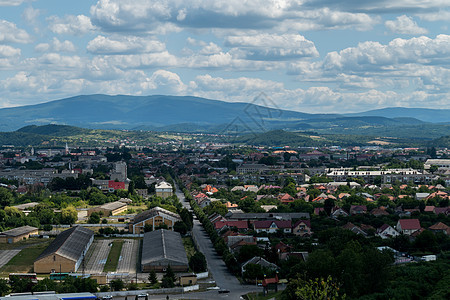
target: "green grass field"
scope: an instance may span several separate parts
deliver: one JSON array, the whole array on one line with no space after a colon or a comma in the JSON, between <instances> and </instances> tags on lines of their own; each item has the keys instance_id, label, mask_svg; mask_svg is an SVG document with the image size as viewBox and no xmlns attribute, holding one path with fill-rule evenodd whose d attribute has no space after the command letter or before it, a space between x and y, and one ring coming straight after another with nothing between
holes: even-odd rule
<instances>
[{"instance_id":1,"label":"green grass field","mask_svg":"<svg viewBox=\"0 0 450 300\"><path fill-rule=\"evenodd\" d=\"M10 260L6 265L1 268L0 273L6 274L13 273L25 273L33 271L33 266L34 262L39 255L47 248L51 241L46 241L41 243L31 245L24 249Z\"/></svg>"},{"instance_id":2,"label":"green grass field","mask_svg":"<svg viewBox=\"0 0 450 300\"><path fill-rule=\"evenodd\" d=\"M105 272L112 272L116 271L117 268L120 255L124 241L122 240L114 240L109 253L108 256L106 263L103 270Z\"/></svg>"},{"instance_id":3,"label":"green grass field","mask_svg":"<svg viewBox=\"0 0 450 300\"><path fill-rule=\"evenodd\" d=\"M189 259L194 255L196 251L194 245L194 244L191 237L187 236L182 238L183 244L185 248L188 260Z\"/></svg>"}]
</instances>

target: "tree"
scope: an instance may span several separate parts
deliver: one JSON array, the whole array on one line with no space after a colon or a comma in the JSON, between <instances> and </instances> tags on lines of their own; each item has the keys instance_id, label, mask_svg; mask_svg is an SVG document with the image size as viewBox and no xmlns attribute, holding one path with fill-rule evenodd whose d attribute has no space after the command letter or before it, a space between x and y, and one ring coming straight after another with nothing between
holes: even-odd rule
<instances>
[{"instance_id":1,"label":"tree","mask_svg":"<svg viewBox=\"0 0 450 300\"><path fill-rule=\"evenodd\" d=\"M117 291L119 291L123 289L124 287L124 282L120 279L114 279L110 281L112 290Z\"/></svg>"},{"instance_id":2,"label":"tree","mask_svg":"<svg viewBox=\"0 0 450 300\"><path fill-rule=\"evenodd\" d=\"M11 205L14 199L12 194L8 189L1 187L0 188L0 207L3 208L7 206Z\"/></svg>"},{"instance_id":3,"label":"tree","mask_svg":"<svg viewBox=\"0 0 450 300\"><path fill-rule=\"evenodd\" d=\"M155 270L151 270L150 275L149 273L148 279L152 284L156 284L158 282L157 277Z\"/></svg>"},{"instance_id":4,"label":"tree","mask_svg":"<svg viewBox=\"0 0 450 300\"><path fill-rule=\"evenodd\" d=\"M175 274L172 269L170 265L169 265L166 270L166 272L163 277L161 286L164 288L171 288L175 286L175 283L176 279Z\"/></svg>"},{"instance_id":5,"label":"tree","mask_svg":"<svg viewBox=\"0 0 450 300\"><path fill-rule=\"evenodd\" d=\"M243 263L256 256L262 256L264 251L259 247L256 245L243 245L240 250L238 255L237 258L240 263Z\"/></svg>"},{"instance_id":6,"label":"tree","mask_svg":"<svg viewBox=\"0 0 450 300\"><path fill-rule=\"evenodd\" d=\"M0 296L4 296L9 292L10 288L8 284L8 281L5 279L0 279Z\"/></svg>"},{"instance_id":7,"label":"tree","mask_svg":"<svg viewBox=\"0 0 450 300\"><path fill-rule=\"evenodd\" d=\"M150 224L145 224L144 227L144 232L149 232L153 231L153 226Z\"/></svg>"},{"instance_id":8,"label":"tree","mask_svg":"<svg viewBox=\"0 0 450 300\"><path fill-rule=\"evenodd\" d=\"M207 270L207 264L205 256L201 252L197 252L190 258L189 263L189 265L193 272L196 273L203 272Z\"/></svg>"},{"instance_id":9,"label":"tree","mask_svg":"<svg viewBox=\"0 0 450 300\"><path fill-rule=\"evenodd\" d=\"M63 208L61 211L61 223L64 224L69 224L69 225L73 224L77 221L78 217L78 214L76 210L73 206L68 206L67 208Z\"/></svg>"},{"instance_id":10,"label":"tree","mask_svg":"<svg viewBox=\"0 0 450 300\"><path fill-rule=\"evenodd\" d=\"M32 290L33 292L48 291L55 291L57 286L56 281L48 278L43 278L45 279L39 280L37 284L33 286Z\"/></svg>"},{"instance_id":11,"label":"tree","mask_svg":"<svg viewBox=\"0 0 450 300\"><path fill-rule=\"evenodd\" d=\"M330 216L332 210L335 205L334 200L330 198L326 198L328 199L325 199L324 205L324 209L328 216Z\"/></svg>"},{"instance_id":12,"label":"tree","mask_svg":"<svg viewBox=\"0 0 450 300\"><path fill-rule=\"evenodd\" d=\"M210 215L214 213L217 213L223 216L228 212L228 211L225 205L219 201L215 201L206 207L205 208L205 213L208 215Z\"/></svg>"},{"instance_id":13,"label":"tree","mask_svg":"<svg viewBox=\"0 0 450 300\"><path fill-rule=\"evenodd\" d=\"M313 280L304 281L300 279L297 283L301 283L297 287L295 293L298 299L307 300L338 299L345 299L346 297L345 295L341 296L339 294L339 284L333 282L332 276L328 276L326 280L322 278L317 278Z\"/></svg>"},{"instance_id":14,"label":"tree","mask_svg":"<svg viewBox=\"0 0 450 300\"><path fill-rule=\"evenodd\" d=\"M174 231L178 232L183 235L185 235L186 234L188 230L188 226L182 221L177 221L174 225Z\"/></svg>"},{"instance_id":15,"label":"tree","mask_svg":"<svg viewBox=\"0 0 450 300\"><path fill-rule=\"evenodd\" d=\"M98 224L100 221L100 215L96 212L94 212L89 216L88 223L93 224Z\"/></svg>"}]
</instances>

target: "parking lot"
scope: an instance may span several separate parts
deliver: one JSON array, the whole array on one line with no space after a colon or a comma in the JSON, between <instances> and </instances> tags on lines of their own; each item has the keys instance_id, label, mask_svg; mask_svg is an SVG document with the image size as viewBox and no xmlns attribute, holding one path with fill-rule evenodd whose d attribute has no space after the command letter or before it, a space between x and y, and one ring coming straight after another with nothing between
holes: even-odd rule
<instances>
[{"instance_id":1,"label":"parking lot","mask_svg":"<svg viewBox=\"0 0 450 300\"><path fill-rule=\"evenodd\" d=\"M21 250L0 250L0 268L1 268L9 262L14 256L18 254Z\"/></svg>"},{"instance_id":2,"label":"parking lot","mask_svg":"<svg viewBox=\"0 0 450 300\"><path fill-rule=\"evenodd\" d=\"M136 268L137 258L139 254L139 249L140 241L138 240L128 239L123 241L125 242L122 247L121 254L119 259L118 266L116 271L119 273L136 273Z\"/></svg>"},{"instance_id":3,"label":"parking lot","mask_svg":"<svg viewBox=\"0 0 450 300\"><path fill-rule=\"evenodd\" d=\"M85 266L85 272L88 273L94 274L103 272L103 269L106 263L110 249L109 245L114 240L95 240L91 247L93 249L88 252L92 252Z\"/></svg>"}]
</instances>

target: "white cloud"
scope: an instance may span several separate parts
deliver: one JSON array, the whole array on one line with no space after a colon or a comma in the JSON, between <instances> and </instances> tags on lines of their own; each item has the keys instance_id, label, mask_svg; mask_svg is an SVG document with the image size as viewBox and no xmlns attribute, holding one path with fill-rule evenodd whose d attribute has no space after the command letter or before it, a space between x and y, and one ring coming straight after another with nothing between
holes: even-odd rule
<instances>
[{"instance_id":1,"label":"white cloud","mask_svg":"<svg viewBox=\"0 0 450 300\"><path fill-rule=\"evenodd\" d=\"M24 11L22 15L27 22L35 26L37 26L38 22L38 20L37 20L41 13L41 10L37 9L34 9L32 6L28 6L28 7L24 9Z\"/></svg>"},{"instance_id":2,"label":"white cloud","mask_svg":"<svg viewBox=\"0 0 450 300\"><path fill-rule=\"evenodd\" d=\"M49 27L51 31L58 34L81 35L92 31L96 28L92 24L90 18L84 15L80 15L74 16L75 15L70 15L63 18L57 16L53 16L46 18L49 23Z\"/></svg>"},{"instance_id":3,"label":"white cloud","mask_svg":"<svg viewBox=\"0 0 450 300\"><path fill-rule=\"evenodd\" d=\"M17 28L16 24L9 22L5 20L0 20L0 44L3 43L28 43L31 41L31 37L25 30Z\"/></svg>"},{"instance_id":4,"label":"white cloud","mask_svg":"<svg viewBox=\"0 0 450 300\"><path fill-rule=\"evenodd\" d=\"M171 91L169 92L179 94L185 92L187 87L182 81L178 74L165 70L156 70L148 79L148 77L142 82L140 84L141 88L145 91L150 90L162 90L162 89Z\"/></svg>"},{"instance_id":5,"label":"white cloud","mask_svg":"<svg viewBox=\"0 0 450 300\"><path fill-rule=\"evenodd\" d=\"M419 18L424 20L433 22L438 21L448 21L450 18L450 10L440 9L439 10L430 12L423 12L415 14L419 17Z\"/></svg>"},{"instance_id":6,"label":"white cloud","mask_svg":"<svg viewBox=\"0 0 450 300\"><path fill-rule=\"evenodd\" d=\"M385 22L385 24L386 28L390 30L391 32L400 34L419 35L426 34L428 31L424 28L419 27L415 21L412 18L405 15L401 15L403 16L398 16L395 21L390 20Z\"/></svg>"},{"instance_id":7,"label":"white cloud","mask_svg":"<svg viewBox=\"0 0 450 300\"><path fill-rule=\"evenodd\" d=\"M157 52L161 52L165 50L165 45L159 41L152 39L148 38L132 37L133 36L125 37L110 38L103 36L99 35L88 43L87 49L90 53L97 54L125 54L140 53Z\"/></svg>"},{"instance_id":8,"label":"white cloud","mask_svg":"<svg viewBox=\"0 0 450 300\"><path fill-rule=\"evenodd\" d=\"M332 0L307 0L303 2L305 7L310 7L314 8L319 7L324 7L324 6L339 10L346 11L374 13L382 14L385 13L396 13L408 11L415 12L419 12L436 10L441 8L450 7L450 3L446 0L425 0L427 1L419 0L378 0L372 1L342 0L338 1Z\"/></svg>"},{"instance_id":9,"label":"white cloud","mask_svg":"<svg viewBox=\"0 0 450 300\"><path fill-rule=\"evenodd\" d=\"M230 0L193 0L186 2L175 0L159 0L138 2L130 0L99 0L96 5L91 7L92 22L106 31L147 32L152 28L164 24L172 24L177 27L192 28L256 29L260 30L274 28L284 29L291 25L291 30L313 30L331 28L347 28L351 26L360 30L371 28L378 20L366 14L332 10L326 8L312 9L303 6L303 1L295 0L256 0L252 1Z\"/></svg>"},{"instance_id":10,"label":"white cloud","mask_svg":"<svg viewBox=\"0 0 450 300\"><path fill-rule=\"evenodd\" d=\"M69 40L61 41L55 37L54 37L51 43L52 44L46 43L41 43L35 46L35 51L40 52L46 52L50 51L59 52L75 52L76 49L73 43Z\"/></svg>"},{"instance_id":11,"label":"white cloud","mask_svg":"<svg viewBox=\"0 0 450 300\"><path fill-rule=\"evenodd\" d=\"M26 1L24 0L0 0L0 6L18 6L22 4L22 3Z\"/></svg>"},{"instance_id":12,"label":"white cloud","mask_svg":"<svg viewBox=\"0 0 450 300\"><path fill-rule=\"evenodd\" d=\"M259 60L276 60L291 59L305 57L314 57L318 56L318 52L313 42L306 39L302 36L297 34L285 34L281 35L269 34L257 34L259 35L236 36L231 36L226 39L226 46L237 47L244 52L245 58Z\"/></svg>"},{"instance_id":13,"label":"white cloud","mask_svg":"<svg viewBox=\"0 0 450 300\"><path fill-rule=\"evenodd\" d=\"M19 56L21 55L21 51L20 49L5 45L0 45L0 57L12 57Z\"/></svg>"}]
</instances>

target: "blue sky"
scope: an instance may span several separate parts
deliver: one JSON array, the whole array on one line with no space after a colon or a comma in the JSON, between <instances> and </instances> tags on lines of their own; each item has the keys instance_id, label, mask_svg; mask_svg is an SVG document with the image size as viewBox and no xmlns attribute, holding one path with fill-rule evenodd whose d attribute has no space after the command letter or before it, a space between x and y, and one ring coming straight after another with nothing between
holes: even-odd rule
<instances>
[{"instance_id":1,"label":"blue sky","mask_svg":"<svg viewBox=\"0 0 450 300\"><path fill-rule=\"evenodd\" d=\"M333 113L356 112L385 107L401 106L406 107L450 108L450 0L339 0L225 0L154 0L150 1L128 0L73 1L43 0L0 0L0 108L33 104L81 94L113 94L148 95L156 94L191 95L233 102L251 102L263 92L273 107L315 113Z\"/></svg>"}]
</instances>

